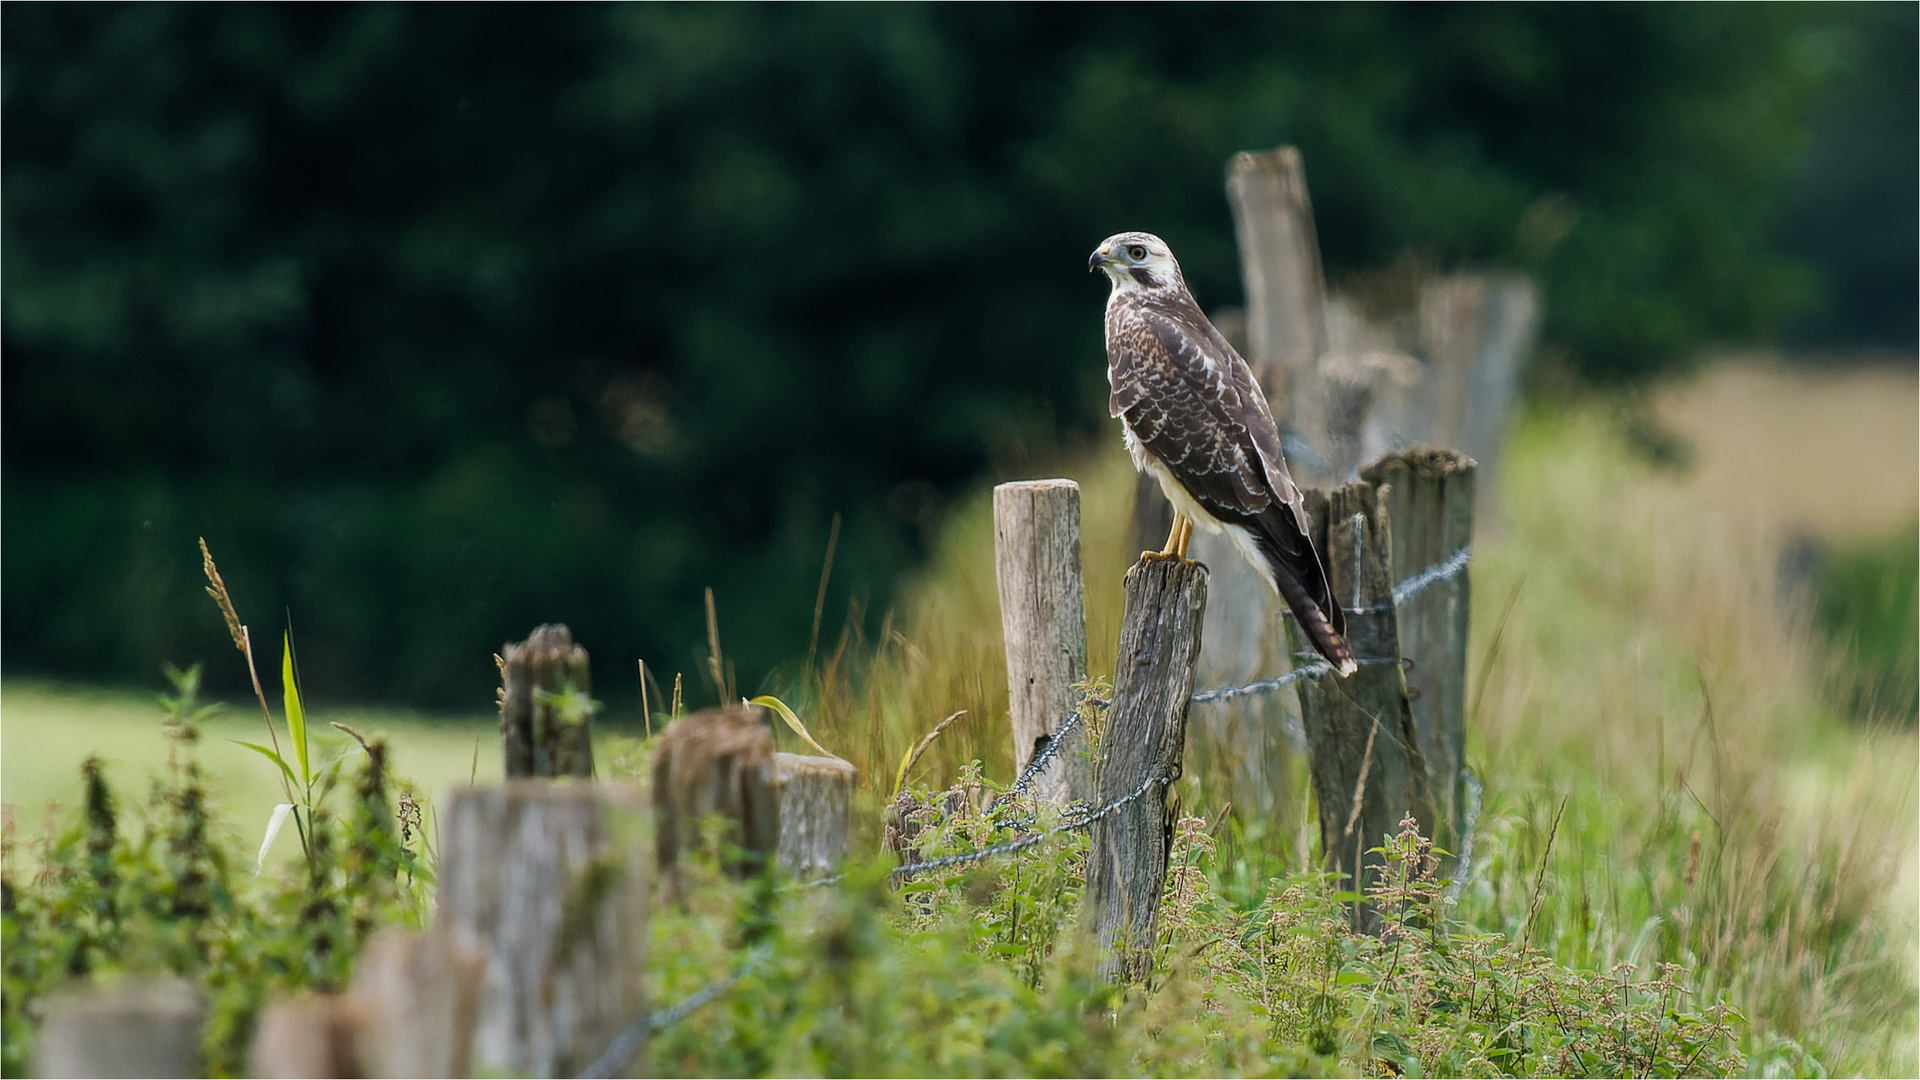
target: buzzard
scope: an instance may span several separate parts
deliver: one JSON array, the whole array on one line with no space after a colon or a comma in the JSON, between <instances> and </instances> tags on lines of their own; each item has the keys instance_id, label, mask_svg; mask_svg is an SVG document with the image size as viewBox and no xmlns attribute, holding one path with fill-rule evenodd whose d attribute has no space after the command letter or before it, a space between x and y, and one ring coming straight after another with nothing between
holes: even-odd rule
<instances>
[{"instance_id":1,"label":"buzzard","mask_svg":"<svg viewBox=\"0 0 1920 1080\"><path fill-rule=\"evenodd\" d=\"M1149 233L1127 232L1108 237L1089 258L1089 271L1104 270L1113 284L1105 314L1112 415L1123 420L1125 441L1137 468L1156 477L1176 512L1165 550L1142 557L1184 558L1193 527L1225 532L1289 608L1315 648L1343 677L1358 670L1345 633L1344 613L1332 596L1327 572L1311 542L1301 497L1282 458L1280 436L1264 395L1247 364L1204 315L1188 289L1166 242Z\"/></svg>"}]
</instances>

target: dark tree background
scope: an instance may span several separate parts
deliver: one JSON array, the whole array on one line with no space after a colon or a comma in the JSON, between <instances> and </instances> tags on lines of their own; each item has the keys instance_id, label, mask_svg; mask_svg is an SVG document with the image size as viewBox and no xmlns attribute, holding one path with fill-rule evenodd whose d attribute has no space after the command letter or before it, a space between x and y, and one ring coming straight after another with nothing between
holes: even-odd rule
<instances>
[{"instance_id":1,"label":"dark tree background","mask_svg":"<svg viewBox=\"0 0 1920 1080\"><path fill-rule=\"evenodd\" d=\"M1209 307L1240 298L1221 168L1230 152L1294 142L1304 149L1330 271L1337 277L1400 259L1525 267L1545 283L1550 352L1593 382L1633 380L1673 368L1705 343L1763 341L1789 327L1813 345L1914 345L1914 8L1754 6L998 6L4 5L4 654L6 669L150 682L157 663L221 655L226 637L201 590L194 537L205 534L261 641L291 613L313 693L485 708L494 646L543 620L567 620L596 652L606 684L636 656L693 673L709 583L746 687L803 651L831 514L846 515L830 613L862 594L879 610L941 497L977 478L1008 445L1097 430L1102 422L1101 284L1084 275L1085 252L1111 231L1145 227L1169 237Z\"/></svg>"}]
</instances>

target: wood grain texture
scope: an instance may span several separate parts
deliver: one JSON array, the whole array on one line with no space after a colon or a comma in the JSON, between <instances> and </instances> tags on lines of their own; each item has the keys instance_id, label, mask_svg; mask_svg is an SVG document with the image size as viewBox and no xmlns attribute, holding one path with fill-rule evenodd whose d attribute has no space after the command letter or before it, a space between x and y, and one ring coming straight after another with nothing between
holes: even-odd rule
<instances>
[{"instance_id":1,"label":"wood grain texture","mask_svg":"<svg viewBox=\"0 0 1920 1080\"><path fill-rule=\"evenodd\" d=\"M1073 685L1086 680L1086 626L1080 550L1080 489L1072 480L1052 479L1001 484L994 489L996 573L1005 645L1016 776L1051 739L1079 704ZM1061 802L1085 796L1090 789L1090 770L1077 733L1032 788L1036 797Z\"/></svg>"},{"instance_id":2,"label":"wood grain texture","mask_svg":"<svg viewBox=\"0 0 1920 1080\"><path fill-rule=\"evenodd\" d=\"M1096 805L1103 805L1133 793L1147 779L1163 779L1138 799L1093 825L1083 904L1102 952L1101 971L1109 979L1132 980L1145 974L1166 870L1173 816L1168 788L1181 769L1187 716L1208 594L1208 570L1196 562L1156 559L1137 562L1125 578L1125 601L1112 704L1100 739Z\"/></svg>"},{"instance_id":3,"label":"wood grain texture","mask_svg":"<svg viewBox=\"0 0 1920 1080\"><path fill-rule=\"evenodd\" d=\"M1314 542L1327 559L1335 598L1348 607L1348 635L1362 667L1349 679L1330 675L1297 681L1317 805L1323 854L1328 868L1340 875L1339 888L1363 892L1380 857L1367 853L1395 831L1404 814L1413 813L1425 835L1433 835L1436 815L1407 693L1391 596L1391 524L1371 485L1361 481L1326 493L1313 488L1303 492ZM1354 915L1358 927L1373 933L1379 922L1370 907L1357 904ZM1311 648L1292 623L1288 623L1296 656Z\"/></svg>"},{"instance_id":4,"label":"wood grain texture","mask_svg":"<svg viewBox=\"0 0 1920 1080\"><path fill-rule=\"evenodd\" d=\"M616 1034L643 1011L647 905L646 836L649 824L644 790L630 785L595 785L512 779L500 785L456 789L442 819L438 895L440 928L458 937L474 939L488 954L481 982L473 1065L479 1072L543 1077L574 1076L601 1055Z\"/></svg>"},{"instance_id":5,"label":"wood grain texture","mask_svg":"<svg viewBox=\"0 0 1920 1080\"><path fill-rule=\"evenodd\" d=\"M1247 302L1247 359L1277 415L1285 426L1295 381L1307 375L1326 347L1323 309L1326 292L1316 229L1299 149L1288 146L1269 151L1237 153L1226 166L1226 191L1234 220Z\"/></svg>"},{"instance_id":6,"label":"wood grain texture","mask_svg":"<svg viewBox=\"0 0 1920 1080\"><path fill-rule=\"evenodd\" d=\"M593 769L589 711L561 709L554 698L571 688L584 700L590 691L588 652L573 641L569 628L562 624L547 624L536 628L524 642L504 644L499 655L502 680L499 698L506 776L591 777Z\"/></svg>"},{"instance_id":7,"label":"wood grain texture","mask_svg":"<svg viewBox=\"0 0 1920 1080\"><path fill-rule=\"evenodd\" d=\"M1464 827L1467 652L1471 596L1469 574L1464 570L1453 577L1432 582L1398 606L1395 615L1402 654L1412 662L1405 672L1415 730L1427 765L1429 784L1440 818L1436 842L1447 851L1460 852L1460 830ZM1475 461L1456 451L1418 447L1382 458L1362 470L1362 479L1373 484L1392 524L1390 561L1395 587L1428 568L1444 564L1472 543L1476 477Z\"/></svg>"},{"instance_id":8,"label":"wood grain texture","mask_svg":"<svg viewBox=\"0 0 1920 1080\"><path fill-rule=\"evenodd\" d=\"M846 853L851 824L851 800L856 771L852 763L836 758L777 753L773 754L773 783L778 803L778 832L777 861L784 870L802 877L817 877L832 873Z\"/></svg>"}]
</instances>

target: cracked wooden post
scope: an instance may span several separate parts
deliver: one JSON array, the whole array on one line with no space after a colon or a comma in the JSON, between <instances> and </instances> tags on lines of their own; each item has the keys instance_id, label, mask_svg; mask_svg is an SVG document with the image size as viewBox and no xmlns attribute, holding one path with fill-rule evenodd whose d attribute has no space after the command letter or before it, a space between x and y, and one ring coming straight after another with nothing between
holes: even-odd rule
<instances>
[{"instance_id":1,"label":"cracked wooden post","mask_svg":"<svg viewBox=\"0 0 1920 1080\"><path fill-rule=\"evenodd\" d=\"M802 877L819 877L832 873L846 852L850 827L851 799L856 770L852 764L839 758L778 753L773 754L772 781L778 804L777 862L784 870Z\"/></svg>"},{"instance_id":2,"label":"cracked wooden post","mask_svg":"<svg viewBox=\"0 0 1920 1080\"><path fill-rule=\"evenodd\" d=\"M1132 981L1148 972L1158 906L1167 871L1173 809L1169 786L1181 768L1187 716L1208 593L1208 570L1197 562L1155 558L1141 560L1126 574L1124 608L1112 703L1097 741L1098 767L1095 807L1104 807L1147 786L1142 796L1092 826L1084 900L1102 956L1100 971L1108 979Z\"/></svg>"},{"instance_id":3,"label":"cracked wooden post","mask_svg":"<svg viewBox=\"0 0 1920 1080\"><path fill-rule=\"evenodd\" d=\"M1460 853L1465 822L1466 766L1464 755L1470 585L1464 564L1450 574L1422 584L1395 612L1401 654L1412 662L1405 671L1413 720L1439 818L1434 839L1443 850ZM1365 468L1362 479L1373 484L1392 524L1390 564L1396 589L1423 572L1452 566L1467 555L1472 541L1477 473L1475 461L1455 450L1419 448L1388 455Z\"/></svg>"},{"instance_id":4,"label":"cracked wooden post","mask_svg":"<svg viewBox=\"0 0 1920 1080\"><path fill-rule=\"evenodd\" d=\"M646 796L639 787L556 782L536 779L454 790L444 818L440 843L438 929L485 949L472 1065L480 1073L548 1077L577 1075L603 1053L617 1034L643 1012L647 905Z\"/></svg>"},{"instance_id":5,"label":"cracked wooden post","mask_svg":"<svg viewBox=\"0 0 1920 1080\"><path fill-rule=\"evenodd\" d=\"M505 644L496 659L503 682L498 694L506 773L508 777L592 776L591 722L592 706L587 652L573 641L569 629L561 623L538 626L524 642Z\"/></svg>"},{"instance_id":6,"label":"cracked wooden post","mask_svg":"<svg viewBox=\"0 0 1920 1080\"><path fill-rule=\"evenodd\" d=\"M1087 643L1080 551L1080 489L1072 480L1052 479L1001 484L994 489L996 573L1005 645L1016 776L1023 772L1036 753L1047 747L1079 703L1074 685L1086 679ZM1073 735L1031 789L1036 797L1060 802L1088 796L1091 768L1082 751L1085 733Z\"/></svg>"},{"instance_id":7,"label":"cracked wooden post","mask_svg":"<svg viewBox=\"0 0 1920 1080\"><path fill-rule=\"evenodd\" d=\"M1370 869L1382 861L1369 852L1396 831L1402 817L1412 812L1424 835L1433 836L1436 816L1404 679L1390 575L1391 524L1372 484L1359 481L1326 493L1313 488L1303 492L1313 543L1327 561L1333 594L1347 609L1347 631L1361 670L1348 679L1329 674L1298 681L1324 860L1339 876L1337 888L1364 893ZM1369 905L1357 904L1354 917L1357 928L1377 932L1379 918ZM1287 627L1297 655L1311 656L1310 646L1291 619Z\"/></svg>"}]
</instances>

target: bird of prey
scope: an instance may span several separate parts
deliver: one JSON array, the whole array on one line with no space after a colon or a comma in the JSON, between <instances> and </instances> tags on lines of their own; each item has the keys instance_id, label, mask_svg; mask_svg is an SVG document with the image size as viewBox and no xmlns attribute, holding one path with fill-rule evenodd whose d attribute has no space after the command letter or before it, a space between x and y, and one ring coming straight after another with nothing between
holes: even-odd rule
<instances>
[{"instance_id":1,"label":"bird of prey","mask_svg":"<svg viewBox=\"0 0 1920 1080\"><path fill-rule=\"evenodd\" d=\"M1165 550L1142 557L1184 558L1193 527L1225 532L1286 604L1317 651L1344 677L1357 671L1341 608L1333 599L1326 569L1310 540L1302 499L1281 455L1281 438L1264 395L1248 365L1198 307L1166 242L1150 233L1127 232L1108 237L1091 255L1088 271L1103 270L1112 282L1105 323L1111 392L1110 413L1123 421L1125 441L1138 470L1155 476L1176 512Z\"/></svg>"}]
</instances>

